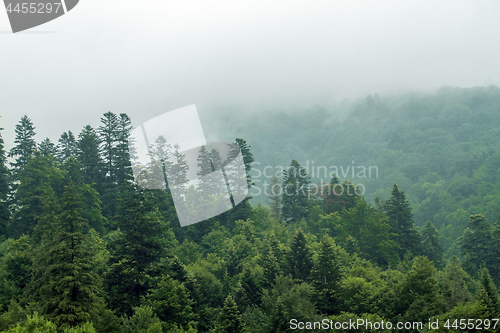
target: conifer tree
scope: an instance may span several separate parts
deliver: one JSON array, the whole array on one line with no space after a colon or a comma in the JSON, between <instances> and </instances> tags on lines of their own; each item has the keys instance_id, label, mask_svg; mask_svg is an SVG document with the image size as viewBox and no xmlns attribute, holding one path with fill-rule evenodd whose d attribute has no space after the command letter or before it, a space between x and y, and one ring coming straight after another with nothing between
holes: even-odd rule
<instances>
[{"instance_id":1,"label":"conifer tree","mask_svg":"<svg viewBox=\"0 0 500 333\"><path fill-rule=\"evenodd\" d=\"M28 163L19 174L20 181L16 195L19 207L20 207L15 213L9 227L9 233L15 237L18 237L23 234L31 234L44 213L43 208L46 200L55 201L61 190L64 172L54 166L54 157L50 156L41 156L39 152L36 152L34 157L30 159Z\"/></svg>"},{"instance_id":2,"label":"conifer tree","mask_svg":"<svg viewBox=\"0 0 500 333\"><path fill-rule=\"evenodd\" d=\"M68 131L63 133L59 139L57 149L57 157L60 163L64 163L66 161L72 156L77 157L77 143L75 138L72 132Z\"/></svg>"},{"instance_id":3,"label":"conifer tree","mask_svg":"<svg viewBox=\"0 0 500 333\"><path fill-rule=\"evenodd\" d=\"M87 221L81 215L81 207L82 199L79 195L75 184L71 182L66 186L62 199L62 213L55 218L51 230L43 236L42 241L35 252L33 268L33 278L26 292L26 300L41 302L43 309L43 315L52 320L60 327L74 327L90 321L97 311L103 307L103 300L99 296L102 284L102 278L94 271L95 259L89 235L85 233Z\"/></svg>"},{"instance_id":4,"label":"conifer tree","mask_svg":"<svg viewBox=\"0 0 500 333\"><path fill-rule=\"evenodd\" d=\"M293 221L297 221L308 216L309 212L309 191L310 177L306 172L305 168L301 166L296 160L293 160L290 167L286 170L283 181L283 186L282 201L283 205L282 212L283 219L288 222Z\"/></svg>"},{"instance_id":5,"label":"conifer tree","mask_svg":"<svg viewBox=\"0 0 500 333\"><path fill-rule=\"evenodd\" d=\"M282 189L276 171L275 171L268 187L268 193L267 195L272 215L278 222L281 222L282 216L282 199L281 195Z\"/></svg>"},{"instance_id":6,"label":"conifer tree","mask_svg":"<svg viewBox=\"0 0 500 333\"><path fill-rule=\"evenodd\" d=\"M290 251L288 254L288 259L289 271L295 279L299 279L306 282L310 274L313 266L312 254L307 244L304 232L299 228L294 235L290 247Z\"/></svg>"},{"instance_id":7,"label":"conifer tree","mask_svg":"<svg viewBox=\"0 0 500 333\"><path fill-rule=\"evenodd\" d=\"M224 305L221 316L222 322L222 328L221 332L228 333L238 333L243 332L243 327L240 314L236 304L233 299L231 295L227 295Z\"/></svg>"},{"instance_id":8,"label":"conifer tree","mask_svg":"<svg viewBox=\"0 0 500 333\"><path fill-rule=\"evenodd\" d=\"M482 214L470 215L469 225L462 235L459 241L461 248L462 255L464 256L464 270L473 276L476 276L482 266L489 267L491 256L493 252L493 247L491 235L491 227Z\"/></svg>"},{"instance_id":9,"label":"conifer tree","mask_svg":"<svg viewBox=\"0 0 500 333\"><path fill-rule=\"evenodd\" d=\"M101 119L102 125L98 127L99 139L101 145L100 149L103 165L102 169L107 178L109 183L112 184L115 182L116 175L115 174L115 160L117 145L116 138L118 130L119 122L118 118L115 114L111 112L106 112Z\"/></svg>"},{"instance_id":10,"label":"conifer tree","mask_svg":"<svg viewBox=\"0 0 500 333\"><path fill-rule=\"evenodd\" d=\"M153 285L155 277L159 274L159 261L166 254L162 238L164 227L157 212L153 211L146 199L142 190L124 182L121 188L123 196L120 200L119 213L116 217L116 225L121 231L120 237L111 243L110 269L106 277L106 287L109 297L109 304L120 315L126 314L132 316L133 308L139 306L141 299Z\"/></svg>"},{"instance_id":11,"label":"conifer tree","mask_svg":"<svg viewBox=\"0 0 500 333\"><path fill-rule=\"evenodd\" d=\"M483 268L481 278L481 290L479 298L479 303L485 307L487 311L485 314L486 317L492 319L498 318L498 314L500 313L500 303L498 294L497 289L492 280L487 268Z\"/></svg>"},{"instance_id":12,"label":"conifer tree","mask_svg":"<svg viewBox=\"0 0 500 333\"><path fill-rule=\"evenodd\" d=\"M472 295L468 289L467 280L471 280L470 276L463 270L459 261L457 257L454 255L444 270L444 279L442 288L442 292L445 299L445 302L449 310L456 306L460 304L464 304L472 299Z\"/></svg>"},{"instance_id":13,"label":"conifer tree","mask_svg":"<svg viewBox=\"0 0 500 333\"><path fill-rule=\"evenodd\" d=\"M42 156L51 156L56 157L57 155L57 148L54 143L52 143L50 139L47 137L38 145L38 149L40 152Z\"/></svg>"},{"instance_id":14,"label":"conifer tree","mask_svg":"<svg viewBox=\"0 0 500 333\"><path fill-rule=\"evenodd\" d=\"M84 183L89 184L96 183L96 188L102 191L101 184L103 179L101 169L100 171L101 162L99 154L99 139L95 130L90 125L86 125L79 134L77 144L78 150L77 159L83 166L83 175Z\"/></svg>"},{"instance_id":15,"label":"conifer tree","mask_svg":"<svg viewBox=\"0 0 500 333\"><path fill-rule=\"evenodd\" d=\"M129 181L133 179L130 154L129 147L129 143L130 133L132 129L132 126L130 118L126 113L120 113L118 120L118 124L116 134L116 154L115 158L116 178L117 184L120 185L125 181Z\"/></svg>"},{"instance_id":16,"label":"conifer tree","mask_svg":"<svg viewBox=\"0 0 500 333\"><path fill-rule=\"evenodd\" d=\"M9 152L8 157L14 157L15 161L11 165L13 170L14 179L17 180L19 172L27 165L29 159L36 149L36 143L34 139L35 134L35 128L30 118L25 115L21 118L19 125L17 123L15 130L16 136L14 141L15 145Z\"/></svg>"},{"instance_id":17,"label":"conifer tree","mask_svg":"<svg viewBox=\"0 0 500 333\"><path fill-rule=\"evenodd\" d=\"M8 222L10 218L10 214L8 202L8 196L10 191L9 176L10 178L8 167L7 169L6 153L4 149L4 141L0 132L0 242L3 241L6 236ZM0 128L0 131L3 130L3 128Z\"/></svg>"},{"instance_id":18,"label":"conifer tree","mask_svg":"<svg viewBox=\"0 0 500 333\"><path fill-rule=\"evenodd\" d=\"M443 252L438 239L438 231L430 221L427 221L422 231L422 244L423 254L426 255L429 260L433 261L436 267L441 267L443 259Z\"/></svg>"},{"instance_id":19,"label":"conifer tree","mask_svg":"<svg viewBox=\"0 0 500 333\"><path fill-rule=\"evenodd\" d=\"M247 174L247 181L249 189L254 184L251 179L251 175L250 173L254 159L253 155L250 149L251 148L244 139L240 138L235 138L235 142L240 148L242 154L246 172Z\"/></svg>"},{"instance_id":20,"label":"conifer tree","mask_svg":"<svg viewBox=\"0 0 500 333\"><path fill-rule=\"evenodd\" d=\"M330 315L338 311L339 301L338 303L339 297L338 293L340 288L341 268L338 251L334 242L329 236L324 235L321 240L317 259L314 264L311 275L312 284L316 291L316 301L317 307L322 313Z\"/></svg>"},{"instance_id":21,"label":"conifer tree","mask_svg":"<svg viewBox=\"0 0 500 333\"><path fill-rule=\"evenodd\" d=\"M386 212L389 218L390 231L395 235L395 239L400 248L399 253L401 259L408 250L414 255L419 255L422 253L421 240L421 236L415 227L410 206L403 191L401 191L395 182L390 199L386 201L385 206Z\"/></svg>"}]
</instances>

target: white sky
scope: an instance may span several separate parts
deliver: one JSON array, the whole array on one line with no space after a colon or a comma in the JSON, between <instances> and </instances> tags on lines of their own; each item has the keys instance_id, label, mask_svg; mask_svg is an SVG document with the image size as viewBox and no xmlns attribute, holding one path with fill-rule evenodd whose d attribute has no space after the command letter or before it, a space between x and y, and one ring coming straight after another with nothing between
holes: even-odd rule
<instances>
[{"instance_id":1,"label":"white sky","mask_svg":"<svg viewBox=\"0 0 500 333\"><path fill-rule=\"evenodd\" d=\"M444 85L464 87L493 84L500 85L500 1L292 1L265 0L239 1L82 0L72 11L58 19L23 33L11 34L4 6L0 8L0 123L7 146L11 146L15 125L24 113L31 117L36 127L38 142L48 135L54 142L64 130L72 129L76 135L86 123L97 128L101 115L108 111L129 113L136 125L165 112L195 103L202 119L215 105L241 105L253 108L272 105L310 105L316 103L331 103L346 97L354 97L376 92L380 94L406 90L432 90Z\"/></svg>"}]
</instances>

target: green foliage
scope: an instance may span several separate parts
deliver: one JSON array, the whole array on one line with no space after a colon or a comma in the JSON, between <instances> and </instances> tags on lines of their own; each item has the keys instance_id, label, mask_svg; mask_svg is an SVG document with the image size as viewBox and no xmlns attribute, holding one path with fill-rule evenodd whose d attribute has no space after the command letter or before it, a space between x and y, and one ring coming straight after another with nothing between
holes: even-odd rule
<instances>
[{"instance_id":1,"label":"green foliage","mask_svg":"<svg viewBox=\"0 0 500 333\"><path fill-rule=\"evenodd\" d=\"M340 298L339 292L340 288L340 282L342 275L341 268L341 264L339 256L339 250L332 239L325 234L321 240L316 259L311 274L312 285L316 291L315 301L318 309L323 313L329 315L337 312Z\"/></svg>"},{"instance_id":2,"label":"green foliage","mask_svg":"<svg viewBox=\"0 0 500 333\"><path fill-rule=\"evenodd\" d=\"M309 213L309 191L310 177L307 173L305 168L300 165L296 160L292 160L291 165L286 171L283 179L283 183L282 187L283 191L282 196L282 205L283 203L282 213L283 219L288 222L292 221L297 222L302 218L306 218Z\"/></svg>"},{"instance_id":3,"label":"green foliage","mask_svg":"<svg viewBox=\"0 0 500 333\"><path fill-rule=\"evenodd\" d=\"M401 259L404 255L408 250L415 255L422 254L421 237L414 225L410 206L403 191L399 189L395 182L393 188L390 198L385 202L383 207L386 211L389 218L388 222L391 228L390 231L394 234L395 240L399 246L399 253Z\"/></svg>"},{"instance_id":4,"label":"green foliage","mask_svg":"<svg viewBox=\"0 0 500 333\"><path fill-rule=\"evenodd\" d=\"M292 274L293 278L302 280L303 281L307 281L312 269L313 265L312 253L307 244L307 241L304 232L300 229L295 233L291 242L290 249L287 256L289 273Z\"/></svg>"},{"instance_id":5,"label":"green foliage","mask_svg":"<svg viewBox=\"0 0 500 333\"><path fill-rule=\"evenodd\" d=\"M30 118L24 115L16 126L15 130L16 136L14 141L15 145L9 152L8 157L14 157L15 161L11 164L13 169L13 173L16 178L19 172L27 165L29 160L36 149L36 143L34 139L35 133L35 128Z\"/></svg>"},{"instance_id":6,"label":"green foliage","mask_svg":"<svg viewBox=\"0 0 500 333\"><path fill-rule=\"evenodd\" d=\"M72 327L80 325L88 321L95 316L97 310L103 306L103 301L99 296L103 279L93 270L95 263L95 254L91 246L91 239L85 232L87 222L81 215L81 200L75 184L71 182L65 189L62 199L62 212L56 217L49 231L43 235L41 242L34 250L32 280L25 290L25 296L26 300L41 302L44 315L62 327Z\"/></svg>"},{"instance_id":7,"label":"green foliage","mask_svg":"<svg viewBox=\"0 0 500 333\"><path fill-rule=\"evenodd\" d=\"M243 327L240 314L236 305L231 295L227 295L224 305L222 309L221 317L222 327L221 332L228 333L239 333L243 332Z\"/></svg>"},{"instance_id":8,"label":"green foliage","mask_svg":"<svg viewBox=\"0 0 500 333\"><path fill-rule=\"evenodd\" d=\"M433 261L436 267L441 267L443 260L443 252L441 247L439 243L438 237L439 235L437 230L431 222L427 221L421 233L422 237L422 245L423 253L429 260Z\"/></svg>"},{"instance_id":9,"label":"green foliage","mask_svg":"<svg viewBox=\"0 0 500 333\"><path fill-rule=\"evenodd\" d=\"M126 318L123 318L123 332L130 333L162 333L162 322L155 316L151 307L146 306L142 306L134 309L134 315L130 319Z\"/></svg>"}]
</instances>

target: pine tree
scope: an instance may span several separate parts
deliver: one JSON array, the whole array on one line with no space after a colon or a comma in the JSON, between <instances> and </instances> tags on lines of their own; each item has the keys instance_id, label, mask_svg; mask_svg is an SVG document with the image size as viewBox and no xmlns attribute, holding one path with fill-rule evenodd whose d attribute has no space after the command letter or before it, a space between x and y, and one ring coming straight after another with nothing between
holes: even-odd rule
<instances>
[{"instance_id":1,"label":"pine tree","mask_svg":"<svg viewBox=\"0 0 500 333\"><path fill-rule=\"evenodd\" d=\"M310 177L306 172L305 168L301 166L296 160L293 160L290 167L286 170L283 181L283 186L282 201L283 205L282 212L283 219L288 222L293 221L298 221L302 218L306 218L309 213L309 191Z\"/></svg>"},{"instance_id":2,"label":"pine tree","mask_svg":"<svg viewBox=\"0 0 500 333\"><path fill-rule=\"evenodd\" d=\"M16 144L9 152L8 157L14 157L15 161L11 165L13 170L14 179L17 180L19 172L26 166L29 160L36 149L36 143L34 139L35 133L35 128L32 123L31 119L24 115L21 119L19 124L17 124L15 130L16 136L14 142Z\"/></svg>"},{"instance_id":3,"label":"pine tree","mask_svg":"<svg viewBox=\"0 0 500 333\"><path fill-rule=\"evenodd\" d=\"M83 173L84 183L89 184L95 183L97 188L102 191L101 185L103 179L101 170L100 169L101 162L99 154L99 139L97 134L93 128L87 124L79 134L77 143L78 151L77 158L80 163L82 163L84 168Z\"/></svg>"},{"instance_id":4,"label":"pine tree","mask_svg":"<svg viewBox=\"0 0 500 333\"><path fill-rule=\"evenodd\" d=\"M56 217L49 233L45 234L35 253L33 268L33 279L26 291L26 300L41 302L43 309L43 315L52 320L59 326L66 327L73 327L90 321L98 309L102 309L103 301L99 296L103 279L94 271L95 259L89 235L84 232L87 227L87 222L81 215L82 198L78 196L77 186L72 182L66 187L62 199L62 213Z\"/></svg>"},{"instance_id":5,"label":"pine tree","mask_svg":"<svg viewBox=\"0 0 500 333\"><path fill-rule=\"evenodd\" d=\"M339 299L338 293L340 288L341 268L338 251L334 242L329 236L324 235L321 240L317 259L314 264L311 275L312 284L316 291L316 301L317 307L322 313L330 315L334 313L338 310L338 302L335 301Z\"/></svg>"},{"instance_id":6,"label":"pine tree","mask_svg":"<svg viewBox=\"0 0 500 333\"><path fill-rule=\"evenodd\" d=\"M54 143L52 143L50 139L47 137L38 145L38 149L40 152L42 156L51 156L56 157L57 155L57 148Z\"/></svg>"},{"instance_id":7,"label":"pine tree","mask_svg":"<svg viewBox=\"0 0 500 333\"><path fill-rule=\"evenodd\" d=\"M389 218L390 231L395 235L395 239L400 248L399 253L401 260L408 250L414 255L418 255L422 253L421 242L421 236L415 227L410 206L403 191L401 191L395 182L389 201L388 199L385 205L386 212Z\"/></svg>"},{"instance_id":8,"label":"pine tree","mask_svg":"<svg viewBox=\"0 0 500 333\"><path fill-rule=\"evenodd\" d=\"M304 232L299 228L294 235L290 247L290 251L288 254L288 259L289 271L295 279L299 279L306 282L310 274L313 266L312 254L307 244Z\"/></svg>"},{"instance_id":9,"label":"pine tree","mask_svg":"<svg viewBox=\"0 0 500 333\"><path fill-rule=\"evenodd\" d=\"M438 231L430 221L427 221L422 231L422 244L423 254L427 256L428 259L434 262L435 266L439 268L442 266L443 258L443 252L438 239Z\"/></svg>"},{"instance_id":10,"label":"pine tree","mask_svg":"<svg viewBox=\"0 0 500 333\"><path fill-rule=\"evenodd\" d=\"M243 325L241 320L241 316L235 303L231 295L228 295L224 303L224 306L222 310L221 318L222 324L222 328L221 332L230 333L239 333L243 332Z\"/></svg>"},{"instance_id":11,"label":"pine tree","mask_svg":"<svg viewBox=\"0 0 500 333\"><path fill-rule=\"evenodd\" d=\"M10 218L10 214L8 202L8 197L10 190L9 178L10 176L9 171L6 164L6 153L4 149L4 141L0 132L0 242L2 242L6 236L8 222ZM0 131L3 130L3 128L0 128Z\"/></svg>"},{"instance_id":12,"label":"pine tree","mask_svg":"<svg viewBox=\"0 0 500 333\"><path fill-rule=\"evenodd\" d=\"M60 163L64 163L66 161L72 156L77 157L77 143L75 138L72 132L68 131L63 133L59 139L57 149L57 157Z\"/></svg>"}]
</instances>

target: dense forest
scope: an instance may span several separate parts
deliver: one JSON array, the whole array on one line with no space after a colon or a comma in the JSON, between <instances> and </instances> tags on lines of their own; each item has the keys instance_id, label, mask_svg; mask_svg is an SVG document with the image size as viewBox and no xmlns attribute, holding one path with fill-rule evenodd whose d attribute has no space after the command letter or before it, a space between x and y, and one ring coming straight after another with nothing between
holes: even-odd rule
<instances>
[{"instance_id":1,"label":"dense forest","mask_svg":"<svg viewBox=\"0 0 500 333\"><path fill-rule=\"evenodd\" d=\"M340 119L325 106L297 112L241 116L249 126L233 126L225 132L241 147L251 194L236 207L211 219L181 228L169 190L145 190L135 185L132 169L135 153L128 148L132 122L127 114L104 113L99 128L85 126L77 136L70 131L63 133L56 144L49 139L35 141L36 129L29 116L23 116L15 129L15 141L8 152L0 135L0 332L287 332L298 331L367 332L373 330L385 332L499 332L500 302L496 287L500 282L500 89L495 87L466 89L444 88L433 94L409 94L384 98L377 95L344 106L347 111ZM333 174L326 180L310 174L305 164L314 160L317 166L377 166L377 177L350 177L346 174ZM287 165L263 184L260 169L265 166ZM187 189L186 197L204 190L201 186ZM252 197L252 188L263 188L262 195ZM366 324L354 328L351 324L361 320ZM367 191L360 195L358 184L362 184ZM428 325L438 321L438 327Z\"/></svg>"}]
</instances>

